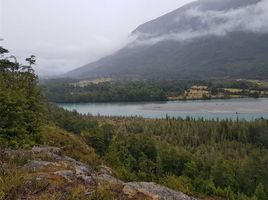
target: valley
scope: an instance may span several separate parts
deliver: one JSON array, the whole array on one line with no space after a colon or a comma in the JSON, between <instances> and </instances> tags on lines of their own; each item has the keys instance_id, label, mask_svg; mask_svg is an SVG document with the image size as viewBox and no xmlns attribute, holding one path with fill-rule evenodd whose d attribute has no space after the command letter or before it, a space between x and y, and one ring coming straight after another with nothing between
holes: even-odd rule
<instances>
[{"instance_id":1,"label":"valley","mask_svg":"<svg viewBox=\"0 0 268 200\"><path fill-rule=\"evenodd\" d=\"M171 200L268 200L268 10L268 0L164 0L128 1L115 0L103 1L68 1L0 0L0 160L0 200Z\"/></svg>"}]
</instances>

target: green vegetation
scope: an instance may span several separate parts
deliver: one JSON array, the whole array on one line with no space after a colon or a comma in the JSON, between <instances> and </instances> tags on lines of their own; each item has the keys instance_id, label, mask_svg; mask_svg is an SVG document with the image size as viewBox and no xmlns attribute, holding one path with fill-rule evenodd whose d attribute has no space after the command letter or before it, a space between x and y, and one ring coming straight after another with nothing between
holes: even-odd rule
<instances>
[{"instance_id":1,"label":"green vegetation","mask_svg":"<svg viewBox=\"0 0 268 200\"><path fill-rule=\"evenodd\" d=\"M267 138L268 125L267 121L260 120L251 123L245 122L232 122L228 121L216 122L211 121L175 120L170 119L164 120L159 120L145 121L141 119L135 119L131 120L124 120L121 126L117 127L118 132L106 155L106 159L117 172L120 177L129 180L157 181L166 185L175 187L179 190L190 194L197 193L227 197L231 195L237 199L240 194L244 194L249 197L254 196L259 184L263 184L265 189L268 185L267 179L268 175L267 170L268 155L267 144Z\"/></svg>"},{"instance_id":2,"label":"green vegetation","mask_svg":"<svg viewBox=\"0 0 268 200\"><path fill-rule=\"evenodd\" d=\"M93 167L96 167L102 163L102 162L99 156L95 153L94 149L90 147L84 142L83 138L78 136L79 135L73 135L54 125L49 125L47 126L43 126L41 132L43 139L42 145L43 144L44 145L62 148L64 152L64 154L71 157L75 159L83 162Z\"/></svg>"},{"instance_id":3,"label":"green vegetation","mask_svg":"<svg viewBox=\"0 0 268 200\"><path fill-rule=\"evenodd\" d=\"M49 82L42 85L42 89L45 95L49 101L61 103L76 102L107 102L130 101L128 102L137 101L163 101L167 100L164 94L164 88L158 87L161 85L156 83L134 82L125 83L123 82L102 82L98 83L90 82L85 86L81 86L74 84L66 83L55 81L57 82Z\"/></svg>"},{"instance_id":4,"label":"green vegetation","mask_svg":"<svg viewBox=\"0 0 268 200\"><path fill-rule=\"evenodd\" d=\"M118 177L124 180L131 181L154 181L172 188L186 193L192 195L197 195L220 196L229 199L249 199L258 196L267 195L268 177L267 169L268 155L268 120L257 120L253 122L239 121L213 121L195 120L189 119L185 120L179 119L153 120L137 118L96 118L89 116L83 116L85 121L97 120L98 124L94 129L90 129L82 130L81 133L88 145L94 148L99 155L113 168ZM66 113L68 112L58 108L58 113ZM73 112L73 116L80 117L76 112ZM54 122L61 121L60 117Z\"/></svg>"},{"instance_id":5,"label":"green vegetation","mask_svg":"<svg viewBox=\"0 0 268 200\"><path fill-rule=\"evenodd\" d=\"M104 79L104 80L81 81L77 82L77 80L62 79L60 80L52 80L42 81L41 85L44 96L51 102L62 103L105 102L121 102L156 101L179 100L195 99L228 98L255 97L255 98L268 96L268 88L265 81L235 80L218 80L204 81L200 80L192 81L154 81L156 80L140 81L137 80L133 81Z\"/></svg>"},{"instance_id":6,"label":"green vegetation","mask_svg":"<svg viewBox=\"0 0 268 200\"><path fill-rule=\"evenodd\" d=\"M59 170L68 170L71 168L65 163L59 162L57 166L51 165L31 171L25 170L25 165L34 160L46 160L50 162L55 162L55 158L46 153L34 154L30 151L22 149L14 150L4 149L0 148L0 199L24 199L22 198L31 199L38 199L42 200L53 199L90 199L84 195L87 190L82 182L71 184L60 176L53 175L53 172ZM56 147L60 147L64 156L69 156L87 164L94 169L98 167L102 162L99 156L95 154L94 150L85 143L81 137L73 135L53 125L47 125L42 128L40 133L43 137L42 145L50 145ZM48 191L44 189L49 186Z\"/></svg>"},{"instance_id":7,"label":"green vegetation","mask_svg":"<svg viewBox=\"0 0 268 200\"><path fill-rule=\"evenodd\" d=\"M48 155L41 154L37 156L31 153L33 152L26 150L35 145L50 145L62 148L63 155L71 156L76 159L84 162L93 167L100 165L101 159L96 155L94 150L86 144L81 137L73 135L55 126L48 115L49 107L44 101L37 83L38 79L31 66L35 63L35 56L26 59L28 66L21 65L16 62L12 62L6 55L8 51L0 46L0 199L20 199L26 195L30 195L32 199L58 199L64 195L68 199L77 199L77 190L81 187L79 184L72 186L66 196L66 191L58 189L59 187L63 187L64 181L52 175L46 175L45 172L51 170L50 167L41 172L35 171L34 173L25 170L25 166L28 162L41 159L45 156L49 160ZM54 188L54 195L50 193L39 195L39 191L43 191L48 185ZM40 179L40 172L46 179Z\"/></svg>"},{"instance_id":8,"label":"green vegetation","mask_svg":"<svg viewBox=\"0 0 268 200\"><path fill-rule=\"evenodd\" d=\"M2 56L0 60L0 110L0 199L17 199L18 195L26 193L33 194L45 188L49 183L54 192L42 194L39 199L57 199L63 195L65 199L84 199L85 186L79 183L71 185L61 178L50 174L46 174L48 183L42 181L42 185L36 178L41 174L25 172L24 167L29 160L37 160L47 155L33 155L30 151L22 150L37 144L40 145L60 147L64 154L88 164L94 168L104 163L110 166L118 177L127 181L153 181L188 194L203 197L222 197L229 200L237 199L245 200L249 199L266 200L268 195L268 173L267 169L268 157L268 121L263 119L250 122L244 121L213 121L167 118L162 120L135 118L114 118L94 117L80 114L76 112L69 112L48 103L44 103L37 85L37 78L31 67L35 60L33 56L27 59L29 66L23 66L12 62ZM117 198L122 188L109 185L101 188L93 194L92 199L106 199ZM177 91L181 87L185 89L192 84L182 86L177 84L169 90L164 89L167 85L159 83L158 89L171 93ZM116 90L121 87L122 83L101 82L101 83L89 86L100 88L106 84L112 89L114 85ZM217 87L221 88L216 81L207 86L208 88ZM256 84L261 87L261 83L251 82L244 88L253 87L249 84ZM42 170L42 175L58 166ZM8 52L4 49L0 48L2 55ZM10 157L6 151L16 154ZM8 148L20 149L16 151L7 150ZM62 188L69 187L68 193ZM225 88L235 88L225 84ZM125 88L134 86L126 84ZM69 170L65 165L64 170ZM191 83L198 85L195 81ZM152 87L152 82L148 87Z\"/></svg>"},{"instance_id":9,"label":"green vegetation","mask_svg":"<svg viewBox=\"0 0 268 200\"><path fill-rule=\"evenodd\" d=\"M6 141L8 141L8 145L18 148L24 146L32 145L40 140L39 129L41 123L42 113L42 100L40 91L37 85L37 78L31 66L35 63L35 56L25 59L29 63L26 67L10 61L4 58L0 59L0 144L2 147L7 145ZM0 57L9 52L0 46Z\"/></svg>"}]
</instances>

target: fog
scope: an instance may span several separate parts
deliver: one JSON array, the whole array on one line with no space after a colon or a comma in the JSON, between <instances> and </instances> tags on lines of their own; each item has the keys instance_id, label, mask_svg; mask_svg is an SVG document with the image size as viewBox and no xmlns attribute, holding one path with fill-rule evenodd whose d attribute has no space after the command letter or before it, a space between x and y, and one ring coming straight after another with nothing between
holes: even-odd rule
<instances>
[{"instance_id":1,"label":"fog","mask_svg":"<svg viewBox=\"0 0 268 200\"><path fill-rule=\"evenodd\" d=\"M155 36L141 33L138 33L137 38L143 38L134 41L129 47L133 47L143 45L152 45L166 40L187 41L200 37L203 37L209 35L224 36L231 32L235 32L239 31L257 33L268 33L268 0L263 0L258 3L236 9L220 10L204 10L197 6L190 9L181 15L181 14L174 20L174 24L179 24L180 20L191 19L189 24L182 28L178 30L164 34Z\"/></svg>"},{"instance_id":2,"label":"fog","mask_svg":"<svg viewBox=\"0 0 268 200\"><path fill-rule=\"evenodd\" d=\"M128 43L130 38L128 37L131 31L141 24L173 10L193 0L170 0L166 1L160 0L136 0L134 1L122 0L33 0L0 0L0 38L4 39L0 44L6 48L22 62L28 56L34 54L37 58L37 65L35 68L39 75L53 75L60 74L88 63L108 54L112 53Z\"/></svg>"}]
</instances>

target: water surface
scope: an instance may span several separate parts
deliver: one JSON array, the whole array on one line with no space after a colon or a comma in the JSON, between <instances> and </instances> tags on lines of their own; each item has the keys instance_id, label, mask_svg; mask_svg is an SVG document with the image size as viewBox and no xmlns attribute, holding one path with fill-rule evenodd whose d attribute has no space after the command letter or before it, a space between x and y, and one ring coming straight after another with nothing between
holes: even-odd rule
<instances>
[{"instance_id":1,"label":"water surface","mask_svg":"<svg viewBox=\"0 0 268 200\"><path fill-rule=\"evenodd\" d=\"M253 120L262 117L268 119L268 98L264 98L256 99L249 98L245 99L239 99L217 100L184 101L153 102L119 103L85 103L63 104L58 105L68 110L77 110L79 113L106 116L139 116L147 118L166 118L166 116L173 117L178 117L185 118L188 116L197 119L197 118L212 119L231 119L236 120L237 118L242 119L249 120Z\"/></svg>"}]
</instances>

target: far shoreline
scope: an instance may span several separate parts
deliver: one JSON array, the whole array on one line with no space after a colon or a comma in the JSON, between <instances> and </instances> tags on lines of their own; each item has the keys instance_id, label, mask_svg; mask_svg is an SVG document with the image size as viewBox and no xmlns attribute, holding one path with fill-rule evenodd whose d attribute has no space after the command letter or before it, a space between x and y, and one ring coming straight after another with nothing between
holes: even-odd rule
<instances>
[{"instance_id":1,"label":"far shoreline","mask_svg":"<svg viewBox=\"0 0 268 200\"><path fill-rule=\"evenodd\" d=\"M162 100L156 101L96 101L78 102L51 102L49 103L60 104L95 104L99 103L101 104L126 103L130 104L133 103L159 103L176 102L185 102L189 101L192 102L205 101L222 100L231 100L248 99L268 99L268 96L259 97L255 97L243 96L245 97L241 97L219 98L207 98L185 99L171 99L160 101Z\"/></svg>"}]
</instances>

